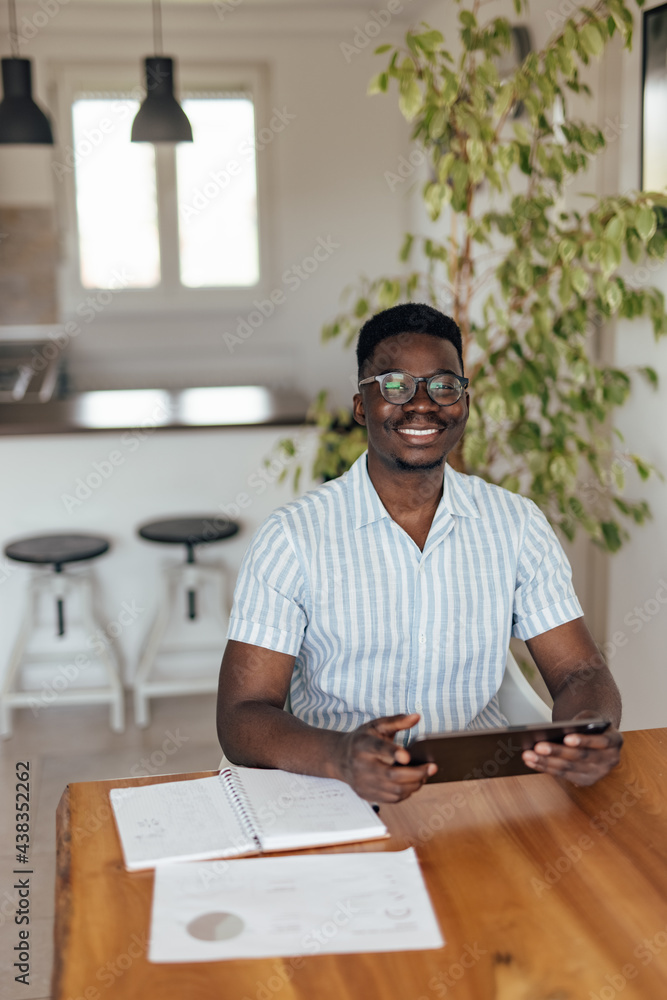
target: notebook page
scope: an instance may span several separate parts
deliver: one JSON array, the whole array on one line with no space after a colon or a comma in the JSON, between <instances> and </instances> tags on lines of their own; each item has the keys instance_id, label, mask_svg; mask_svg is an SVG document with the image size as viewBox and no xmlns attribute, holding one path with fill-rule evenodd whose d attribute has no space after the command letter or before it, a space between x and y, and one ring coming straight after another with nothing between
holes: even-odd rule
<instances>
[{"instance_id":1,"label":"notebook page","mask_svg":"<svg viewBox=\"0 0 667 1000\"><path fill-rule=\"evenodd\" d=\"M236 856L257 852L258 844L250 831L246 829L227 798L219 776L110 790L110 798L127 868L133 870L152 867L160 861L191 860Z\"/></svg>"},{"instance_id":2,"label":"notebook page","mask_svg":"<svg viewBox=\"0 0 667 1000\"><path fill-rule=\"evenodd\" d=\"M379 838L388 836L386 828L369 804L358 796L346 783L333 779L301 775L279 770L244 768L237 769L232 766L229 770L237 787L241 788L264 851L285 850Z\"/></svg>"}]
</instances>

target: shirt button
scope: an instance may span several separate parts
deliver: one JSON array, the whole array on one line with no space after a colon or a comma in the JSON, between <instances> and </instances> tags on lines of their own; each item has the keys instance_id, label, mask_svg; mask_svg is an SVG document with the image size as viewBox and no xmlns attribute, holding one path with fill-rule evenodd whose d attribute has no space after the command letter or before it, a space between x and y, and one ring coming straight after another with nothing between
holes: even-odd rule
<instances>
[{"instance_id":1,"label":"shirt button","mask_svg":"<svg viewBox=\"0 0 667 1000\"><path fill-rule=\"evenodd\" d=\"M415 703L415 709L419 712L421 712L423 708L423 704L420 700Z\"/></svg>"},{"instance_id":2,"label":"shirt button","mask_svg":"<svg viewBox=\"0 0 667 1000\"><path fill-rule=\"evenodd\" d=\"M421 644L425 644L426 642L426 637L424 633L420 633L419 636L419 643Z\"/></svg>"}]
</instances>

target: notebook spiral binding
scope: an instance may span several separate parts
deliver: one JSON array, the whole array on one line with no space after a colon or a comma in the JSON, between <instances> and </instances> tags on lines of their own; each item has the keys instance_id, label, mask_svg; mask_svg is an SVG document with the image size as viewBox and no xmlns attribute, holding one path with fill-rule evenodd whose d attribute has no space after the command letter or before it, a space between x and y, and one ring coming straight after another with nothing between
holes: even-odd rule
<instances>
[{"instance_id":1,"label":"notebook spiral binding","mask_svg":"<svg viewBox=\"0 0 667 1000\"><path fill-rule=\"evenodd\" d=\"M258 820L240 785L236 782L236 774L229 767L220 771L220 775L227 793L242 826L249 837L256 842L257 847L261 850L261 843L257 831L261 828Z\"/></svg>"}]
</instances>

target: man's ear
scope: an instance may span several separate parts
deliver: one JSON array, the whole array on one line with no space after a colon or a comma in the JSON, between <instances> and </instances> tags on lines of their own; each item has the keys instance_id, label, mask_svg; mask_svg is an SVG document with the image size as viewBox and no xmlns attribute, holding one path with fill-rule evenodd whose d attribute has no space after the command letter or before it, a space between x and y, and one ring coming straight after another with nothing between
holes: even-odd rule
<instances>
[{"instance_id":1,"label":"man's ear","mask_svg":"<svg viewBox=\"0 0 667 1000\"><path fill-rule=\"evenodd\" d=\"M364 427L366 424L364 407L362 395L360 393L356 393L353 397L353 416L355 421Z\"/></svg>"}]
</instances>

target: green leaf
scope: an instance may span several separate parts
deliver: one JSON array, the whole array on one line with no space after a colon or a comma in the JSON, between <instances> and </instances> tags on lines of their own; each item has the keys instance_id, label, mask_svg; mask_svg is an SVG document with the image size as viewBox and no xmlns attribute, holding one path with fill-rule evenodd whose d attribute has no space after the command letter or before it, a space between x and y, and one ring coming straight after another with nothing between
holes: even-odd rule
<instances>
[{"instance_id":1,"label":"green leaf","mask_svg":"<svg viewBox=\"0 0 667 1000\"><path fill-rule=\"evenodd\" d=\"M510 83L505 83L499 90L494 109L494 115L500 119L508 111L515 98L514 86Z\"/></svg>"},{"instance_id":2,"label":"green leaf","mask_svg":"<svg viewBox=\"0 0 667 1000\"><path fill-rule=\"evenodd\" d=\"M379 93L385 93L388 88L388 74L385 72L381 72L371 79L368 86L367 93L370 96Z\"/></svg>"},{"instance_id":3,"label":"green leaf","mask_svg":"<svg viewBox=\"0 0 667 1000\"><path fill-rule=\"evenodd\" d=\"M377 54L382 54L388 51L394 47L390 44L383 44L374 49L374 54L379 55Z\"/></svg>"},{"instance_id":4,"label":"green leaf","mask_svg":"<svg viewBox=\"0 0 667 1000\"><path fill-rule=\"evenodd\" d=\"M603 274L607 278L621 265L621 250L620 246L610 243L604 243L602 249L600 258L600 262Z\"/></svg>"},{"instance_id":5,"label":"green leaf","mask_svg":"<svg viewBox=\"0 0 667 1000\"><path fill-rule=\"evenodd\" d=\"M640 374L646 379L653 388L657 388L659 383L658 373L652 367L644 366L639 369Z\"/></svg>"},{"instance_id":6,"label":"green leaf","mask_svg":"<svg viewBox=\"0 0 667 1000\"><path fill-rule=\"evenodd\" d=\"M649 240L656 230L656 219L653 210L647 206L642 206L638 211L635 223L635 227L641 239L645 242Z\"/></svg>"},{"instance_id":7,"label":"green leaf","mask_svg":"<svg viewBox=\"0 0 667 1000\"><path fill-rule=\"evenodd\" d=\"M562 239L559 243L558 248L558 252L561 259L564 263L569 263L575 256L577 248L576 244L573 240L567 239Z\"/></svg>"},{"instance_id":8,"label":"green leaf","mask_svg":"<svg viewBox=\"0 0 667 1000\"><path fill-rule=\"evenodd\" d=\"M582 47L587 54L595 56L600 56L604 49L604 40L599 28L596 24L587 24L579 31L579 39Z\"/></svg>"},{"instance_id":9,"label":"green leaf","mask_svg":"<svg viewBox=\"0 0 667 1000\"><path fill-rule=\"evenodd\" d=\"M617 283L613 282L608 285L605 297L611 311L616 312L620 307L622 300L622 293Z\"/></svg>"},{"instance_id":10,"label":"green leaf","mask_svg":"<svg viewBox=\"0 0 667 1000\"><path fill-rule=\"evenodd\" d=\"M609 552L616 552L622 546L622 539L618 524L612 521L605 521L600 524L602 531L605 545Z\"/></svg>"},{"instance_id":11,"label":"green leaf","mask_svg":"<svg viewBox=\"0 0 667 1000\"><path fill-rule=\"evenodd\" d=\"M571 272L571 279L572 285L577 294L583 297L587 294L590 286L590 279L588 273L582 268L574 268Z\"/></svg>"},{"instance_id":12,"label":"green leaf","mask_svg":"<svg viewBox=\"0 0 667 1000\"><path fill-rule=\"evenodd\" d=\"M572 296L572 285L571 283L569 269L564 269L561 274L558 290L558 294L561 305L565 308L569 303Z\"/></svg>"},{"instance_id":13,"label":"green leaf","mask_svg":"<svg viewBox=\"0 0 667 1000\"><path fill-rule=\"evenodd\" d=\"M422 103L422 97L421 90L413 75L412 77L402 78L399 88L399 107L406 120L410 121L414 118L421 107Z\"/></svg>"},{"instance_id":14,"label":"green leaf","mask_svg":"<svg viewBox=\"0 0 667 1000\"><path fill-rule=\"evenodd\" d=\"M615 216L605 225L604 234L605 238L612 242L620 243L623 241L625 234L625 220L620 216Z\"/></svg>"},{"instance_id":15,"label":"green leaf","mask_svg":"<svg viewBox=\"0 0 667 1000\"><path fill-rule=\"evenodd\" d=\"M403 262L407 261L410 255L412 248L414 240L413 235L408 233L405 237L403 245L400 250L399 259Z\"/></svg>"},{"instance_id":16,"label":"green leaf","mask_svg":"<svg viewBox=\"0 0 667 1000\"><path fill-rule=\"evenodd\" d=\"M444 134L447 124L447 116L444 109L439 109L433 114L428 129L430 139L438 139Z\"/></svg>"}]
</instances>

